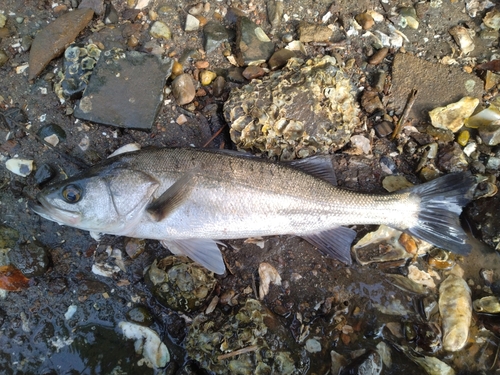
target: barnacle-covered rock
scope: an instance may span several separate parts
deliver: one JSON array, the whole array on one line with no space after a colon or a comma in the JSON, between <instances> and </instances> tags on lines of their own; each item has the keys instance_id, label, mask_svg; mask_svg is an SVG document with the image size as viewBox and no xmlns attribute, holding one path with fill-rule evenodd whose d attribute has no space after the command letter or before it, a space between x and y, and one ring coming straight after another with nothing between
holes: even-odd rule
<instances>
[{"instance_id":1,"label":"barnacle-covered rock","mask_svg":"<svg viewBox=\"0 0 500 375\"><path fill-rule=\"evenodd\" d=\"M216 285L216 280L212 272L182 256L169 256L157 262L155 260L146 272L145 279L153 294L163 305L177 311L186 312L193 312L203 307L209 300Z\"/></svg>"},{"instance_id":2,"label":"barnacle-covered rock","mask_svg":"<svg viewBox=\"0 0 500 375\"><path fill-rule=\"evenodd\" d=\"M200 314L193 320L186 339L186 349L189 357L198 361L203 368L221 375L232 374L247 375L280 374L287 375L299 373L290 351L285 348L277 347L278 343L285 345L292 338L284 337L277 337L278 334L284 335L285 329L276 329L280 324L279 320L264 306L257 300L250 299L236 312L227 317L219 308L209 315Z\"/></svg>"},{"instance_id":3,"label":"barnacle-covered rock","mask_svg":"<svg viewBox=\"0 0 500 375\"><path fill-rule=\"evenodd\" d=\"M225 118L231 125L230 134L239 149L250 149L267 153L270 157L277 156L282 160L287 160L306 157L319 152L326 152L338 150L348 142L353 131L359 125L359 110L354 94L354 90L348 77L335 63L334 57L326 56L320 59L311 59L304 63L299 59L292 57L284 69L260 80L255 80L242 88L234 89L224 107Z\"/></svg>"}]
</instances>

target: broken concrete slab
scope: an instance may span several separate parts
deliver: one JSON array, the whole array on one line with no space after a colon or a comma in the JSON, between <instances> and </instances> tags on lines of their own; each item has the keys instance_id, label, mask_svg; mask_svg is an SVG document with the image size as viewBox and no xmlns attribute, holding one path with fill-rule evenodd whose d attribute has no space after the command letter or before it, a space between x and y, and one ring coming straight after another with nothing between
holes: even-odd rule
<instances>
[{"instance_id":1,"label":"broken concrete slab","mask_svg":"<svg viewBox=\"0 0 500 375\"><path fill-rule=\"evenodd\" d=\"M36 36L32 44L29 59L29 79L30 81L37 77L49 63L53 59L62 54L66 47L73 42L78 35L87 25L91 20L94 13L92 9L86 8L82 8L67 13L61 16L41 30Z\"/></svg>"},{"instance_id":2,"label":"broken concrete slab","mask_svg":"<svg viewBox=\"0 0 500 375\"><path fill-rule=\"evenodd\" d=\"M141 129L151 129L162 101L163 88L166 80L171 74L173 59L161 59L156 56L135 51L125 52L118 49L114 49L103 53L93 72L88 85L81 100L77 104L73 115L80 119L114 126Z\"/></svg>"},{"instance_id":3,"label":"broken concrete slab","mask_svg":"<svg viewBox=\"0 0 500 375\"><path fill-rule=\"evenodd\" d=\"M466 96L473 97L481 99L483 94L483 84L482 80L475 76L467 73L457 67L434 63L429 62L408 54L396 54L393 65L392 87L393 107L395 111L399 114L403 111L411 91L415 88L418 92L415 102L410 113L410 117L419 121L429 121L429 117L428 112L437 107L441 107L457 101Z\"/></svg>"}]
</instances>

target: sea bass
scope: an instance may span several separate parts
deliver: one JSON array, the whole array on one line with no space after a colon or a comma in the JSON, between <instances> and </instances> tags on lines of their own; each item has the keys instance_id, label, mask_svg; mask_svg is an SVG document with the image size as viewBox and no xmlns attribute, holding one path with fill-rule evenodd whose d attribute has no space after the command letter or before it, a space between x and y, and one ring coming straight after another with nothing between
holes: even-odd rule
<instances>
[{"instance_id":1,"label":"sea bass","mask_svg":"<svg viewBox=\"0 0 500 375\"><path fill-rule=\"evenodd\" d=\"M61 224L93 232L159 240L174 254L184 254L217 274L225 273L225 265L216 240L220 240L277 235L299 235L323 252L351 265L350 247L357 233L344 225L365 224L384 224L407 232L436 246L461 254L467 254L470 250L466 235L459 223L459 214L471 198L470 190L475 184L475 178L468 174L451 174L406 190L386 195L364 194L338 188L333 183L331 159L319 156L288 163L278 163L233 152L211 151L202 149L162 148L125 153L108 159L71 178L44 188L37 196L39 204L31 203L32 210L43 217Z\"/></svg>"}]
</instances>

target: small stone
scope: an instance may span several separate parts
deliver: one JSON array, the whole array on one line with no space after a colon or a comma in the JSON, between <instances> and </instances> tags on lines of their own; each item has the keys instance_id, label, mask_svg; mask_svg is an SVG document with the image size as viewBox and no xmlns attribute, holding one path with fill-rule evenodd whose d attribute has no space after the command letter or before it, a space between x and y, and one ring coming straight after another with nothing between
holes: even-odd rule
<instances>
[{"instance_id":1,"label":"small stone","mask_svg":"<svg viewBox=\"0 0 500 375\"><path fill-rule=\"evenodd\" d=\"M472 38L470 34L468 29L462 26L455 26L448 31L453 37L455 41L459 46L463 53L466 54L474 50L475 46Z\"/></svg>"},{"instance_id":2,"label":"small stone","mask_svg":"<svg viewBox=\"0 0 500 375\"><path fill-rule=\"evenodd\" d=\"M416 30L419 26L418 18L416 12L415 8L411 7L405 7L400 9L400 14L406 19L408 27L409 27Z\"/></svg>"},{"instance_id":3,"label":"small stone","mask_svg":"<svg viewBox=\"0 0 500 375\"><path fill-rule=\"evenodd\" d=\"M119 17L118 13L116 9L112 4L111 2L110 2L106 4L106 10L104 19L104 23L107 24L114 24L118 23Z\"/></svg>"},{"instance_id":4,"label":"small stone","mask_svg":"<svg viewBox=\"0 0 500 375\"><path fill-rule=\"evenodd\" d=\"M267 14L269 23L271 24L273 29L277 28L280 25L284 10L283 0L268 0L267 2L266 0L267 8Z\"/></svg>"},{"instance_id":5,"label":"small stone","mask_svg":"<svg viewBox=\"0 0 500 375\"><path fill-rule=\"evenodd\" d=\"M465 147L467 144L469 140L470 136L470 134L468 130L462 130L459 135L457 139L457 142L463 147Z\"/></svg>"},{"instance_id":6,"label":"small stone","mask_svg":"<svg viewBox=\"0 0 500 375\"><path fill-rule=\"evenodd\" d=\"M127 43L127 44L130 48L134 48L139 44L139 40L133 35L132 35L128 38Z\"/></svg>"},{"instance_id":7,"label":"small stone","mask_svg":"<svg viewBox=\"0 0 500 375\"><path fill-rule=\"evenodd\" d=\"M207 24L208 20L208 19L202 16L196 16L197 20L198 18L199 23L199 27L202 28Z\"/></svg>"},{"instance_id":8,"label":"small stone","mask_svg":"<svg viewBox=\"0 0 500 375\"><path fill-rule=\"evenodd\" d=\"M212 87L213 91L213 95L216 97L221 97L224 92L225 84L226 82L224 78L225 77L219 76L213 81Z\"/></svg>"},{"instance_id":9,"label":"small stone","mask_svg":"<svg viewBox=\"0 0 500 375\"><path fill-rule=\"evenodd\" d=\"M369 139L365 137L362 135L355 135L350 138L351 145L358 151L356 154L369 154L371 150L371 145Z\"/></svg>"},{"instance_id":10,"label":"small stone","mask_svg":"<svg viewBox=\"0 0 500 375\"><path fill-rule=\"evenodd\" d=\"M282 41L286 43L289 43L293 41L293 35L289 33L287 33L282 36Z\"/></svg>"},{"instance_id":11,"label":"small stone","mask_svg":"<svg viewBox=\"0 0 500 375\"><path fill-rule=\"evenodd\" d=\"M201 1L190 8L189 7L188 13L191 15L196 16L201 14L204 10L204 5Z\"/></svg>"},{"instance_id":12,"label":"small stone","mask_svg":"<svg viewBox=\"0 0 500 375\"><path fill-rule=\"evenodd\" d=\"M442 170L450 173L455 172L461 172L466 170L468 165L465 155L458 143L455 142L451 145L446 145L441 148L438 154L437 166Z\"/></svg>"},{"instance_id":13,"label":"small stone","mask_svg":"<svg viewBox=\"0 0 500 375\"><path fill-rule=\"evenodd\" d=\"M50 137L55 136L57 140L55 145L51 143L54 147L62 138L62 140L66 139L66 132L59 125L52 123L50 123L43 126L38 130L37 134L40 138L44 139Z\"/></svg>"},{"instance_id":14,"label":"small stone","mask_svg":"<svg viewBox=\"0 0 500 375\"><path fill-rule=\"evenodd\" d=\"M146 307L142 306L138 306L133 308L127 312L127 319L133 322L147 327L151 326L154 322L152 315Z\"/></svg>"},{"instance_id":15,"label":"small stone","mask_svg":"<svg viewBox=\"0 0 500 375\"><path fill-rule=\"evenodd\" d=\"M489 125L485 126L479 128L479 135L481 139L486 145L491 146L495 146L499 144L500 144L500 120L494 122Z\"/></svg>"},{"instance_id":16,"label":"small stone","mask_svg":"<svg viewBox=\"0 0 500 375\"><path fill-rule=\"evenodd\" d=\"M94 13L99 16L103 14L105 9L104 6L104 0L82 0L79 5L78 7L79 9L84 8L89 8L93 9Z\"/></svg>"},{"instance_id":17,"label":"small stone","mask_svg":"<svg viewBox=\"0 0 500 375\"><path fill-rule=\"evenodd\" d=\"M0 28L3 28L5 26L7 18L6 17L3 13L0 13Z\"/></svg>"},{"instance_id":18,"label":"small stone","mask_svg":"<svg viewBox=\"0 0 500 375\"><path fill-rule=\"evenodd\" d=\"M166 40L172 39L171 38L171 32L168 26L164 23L160 21L157 21L153 23L149 32L152 37L157 39L162 38Z\"/></svg>"},{"instance_id":19,"label":"small stone","mask_svg":"<svg viewBox=\"0 0 500 375\"><path fill-rule=\"evenodd\" d=\"M486 170L487 169L494 171L498 171L500 168L500 158L498 157L490 156L488 159L486 166Z\"/></svg>"},{"instance_id":20,"label":"small stone","mask_svg":"<svg viewBox=\"0 0 500 375\"><path fill-rule=\"evenodd\" d=\"M298 30L299 38L300 42L304 43L313 42L321 42L328 41L333 34L333 30L326 26L313 23L309 23L304 21L299 22Z\"/></svg>"},{"instance_id":21,"label":"small stone","mask_svg":"<svg viewBox=\"0 0 500 375\"><path fill-rule=\"evenodd\" d=\"M432 125L437 128L446 129L456 132L464 125L465 120L471 116L479 103L479 99L471 97L464 97L458 102L449 104L445 107L438 107L429 112L429 117L430 115Z\"/></svg>"},{"instance_id":22,"label":"small stone","mask_svg":"<svg viewBox=\"0 0 500 375\"><path fill-rule=\"evenodd\" d=\"M188 14L186 18L185 29L185 31L189 32L190 31L196 31L198 30L200 26L200 22L197 18L190 14Z\"/></svg>"},{"instance_id":23,"label":"small stone","mask_svg":"<svg viewBox=\"0 0 500 375\"><path fill-rule=\"evenodd\" d=\"M4 50L0 50L0 68L10 59Z\"/></svg>"},{"instance_id":24,"label":"small stone","mask_svg":"<svg viewBox=\"0 0 500 375\"><path fill-rule=\"evenodd\" d=\"M232 68L228 69L227 75L227 79L229 82L238 83L244 83L245 79L243 75L242 76L243 69L238 67L230 67Z\"/></svg>"},{"instance_id":25,"label":"small stone","mask_svg":"<svg viewBox=\"0 0 500 375\"><path fill-rule=\"evenodd\" d=\"M364 109L366 111L371 114L377 111L384 110L384 107L376 91L364 91L361 100L361 105Z\"/></svg>"},{"instance_id":26,"label":"small stone","mask_svg":"<svg viewBox=\"0 0 500 375\"><path fill-rule=\"evenodd\" d=\"M387 55L389 51L389 47L385 47L380 49L371 56L368 62L372 65L377 65L381 63L385 58Z\"/></svg>"},{"instance_id":27,"label":"small stone","mask_svg":"<svg viewBox=\"0 0 500 375\"><path fill-rule=\"evenodd\" d=\"M387 136L393 132L394 128L393 124L390 123L386 121L382 121L382 122L377 124L374 126L377 136L382 138Z\"/></svg>"},{"instance_id":28,"label":"small stone","mask_svg":"<svg viewBox=\"0 0 500 375\"><path fill-rule=\"evenodd\" d=\"M130 238L126 238L125 243L125 251L130 258L133 259L137 258L138 256L144 252L146 245L146 241L142 239Z\"/></svg>"},{"instance_id":29,"label":"small stone","mask_svg":"<svg viewBox=\"0 0 500 375\"><path fill-rule=\"evenodd\" d=\"M321 344L320 342L315 339L308 339L305 344L305 349L310 353L314 353L321 352L322 349Z\"/></svg>"},{"instance_id":30,"label":"small stone","mask_svg":"<svg viewBox=\"0 0 500 375\"><path fill-rule=\"evenodd\" d=\"M182 64L177 61L176 60L173 64L171 78L174 79L178 76L184 73L183 66Z\"/></svg>"},{"instance_id":31,"label":"small stone","mask_svg":"<svg viewBox=\"0 0 500 375\"><path fill-rule=\"evenodd\" d=\"M288 61L290 58L295 57L295 53L292 51L288 49L284 48L274 53L269 60L268 64L270 69L273 70L279 69L286 65Z\"/></svg>"},{"instance_id":32,"label":"small stone","mask_svg":"<svg viewBox=\"0 0 500 375\"><path fill-rule=\"evenodd\" d=\"M177 124L182 125L186 123L188 121L186 116L183 114L182 114L177 117L176 122Z\"/></svg>"},{"instance_id":33,"label":"small stone","mask_svg":"<svg viewBox=\"0 0 500 375\"><path fill-rule=\"evenodd\" d=\"M189 74L184 73L175 78L172 84L172 93L175 98L178 105L184 105L190 103L194 98L196 93L194 84L192 79Z\"/></svg>"},{"instance_id":34,"label":"small stone","mask_svg":"<svg viewBox=\"0 0 500 375\"><path fill-rule=\"evenodd\" d=\"M270 58L274 51L275 45L258 25L253 22L247 17L238 17L236 28L236 59L240 66L253 65L257 65L267 61Z\"/></svg>"},{"instance_id":35,"label":"small stone","mask_svg":"<svg viewBox=\"0 0 500 375\"><path fill-rule=\"evenodd\" d=\"M259 78L265 75L265 70L262 68L258 66L248 66L242 73L243 77L247 78L246 79L251 81L252 79Z\"/></svg>"},{"instance_id":36,"label":"small stone","mask_svg":"<svg viewBox=\"0 0 500 375\"><path fill-rule=\"evenodd\" d=\"M488 27L494 30L498 31L500 28L500 12L497 8L487 13L483 19L483 23Z\"/></svg>"},{"instance_id":37,"label":"small stone","mask_svg":"<svg viewBox=\"0 0 500 375\"><path fill-rule=\"evenodd\" d=\"M7 160L6 164L6 168L13 173L20 176L25 177L26 177L32 172L33 168L33 160L23 159L18 158L15 158Z\"/></svg>"},{"instance_id":38,"label":"small stone","mask_svg":"<svg viewBox=\"0 0 500 375\"><path fill-rule=\"evenodd\" d=\"M209 70L204 70L200 72L200 83L204 86L206 86L210 84L217 76L218 75L214 72Z\"/></svg>"},{"instance_id":39,"label":"small stone","mask_svg":"<svg viewBox=\"0 0 500 375\"><path fill-rule=\"evenodd\" d=\"M200 60L202 61L196 61L195 63L195 67L199 69L207 69L209 66L210 65L208 61L204 60Z\"/></svg>"},{"instance_id":40,"label":"small stone","mask_svg":"<svg viewBox=\"0 0 500 375\"><path fill-rule=\"evenodd\" d=\"M358 23L364 30L368 30L372 28L375 22L373 18L370 14L366 13L362 13L355 16L355 19Z\"/></svg>"}]
</instances>

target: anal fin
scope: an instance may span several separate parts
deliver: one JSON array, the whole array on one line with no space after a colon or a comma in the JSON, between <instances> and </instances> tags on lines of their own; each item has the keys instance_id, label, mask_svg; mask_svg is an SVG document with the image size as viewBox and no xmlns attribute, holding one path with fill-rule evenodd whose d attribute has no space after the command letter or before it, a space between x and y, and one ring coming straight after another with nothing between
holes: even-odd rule
<instances>
[{"instance_id":1,"label":"anal fin","mask_svg":"<svg viewBox=\"0 0 500 375\"><path fill-rule=\"evenodd\" d=\"M173 240L165 240L161 241L162 245L169 249L173 254L183 254L216 274L223 275L226 269L221 252L214 240L208 239L203 239L191 238L193 239Z\"/></svg>"},{"instance_id":2,"label":"anal fin","mask_svg":"<svg viewBox=\"0 0 500 375\"><path fill-rule=\"evenodd\" d=\"M313 234L310 234L302 237L325 254L334 258L348 265L352 264L351 252L350 251L352 242L356 236L356 232L349 228L340 226L332 229Z\"/></svg>"}]
</instances>

